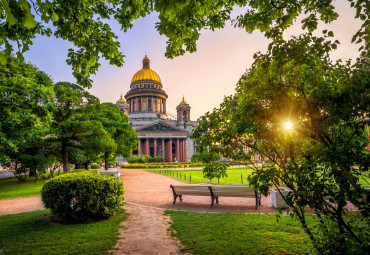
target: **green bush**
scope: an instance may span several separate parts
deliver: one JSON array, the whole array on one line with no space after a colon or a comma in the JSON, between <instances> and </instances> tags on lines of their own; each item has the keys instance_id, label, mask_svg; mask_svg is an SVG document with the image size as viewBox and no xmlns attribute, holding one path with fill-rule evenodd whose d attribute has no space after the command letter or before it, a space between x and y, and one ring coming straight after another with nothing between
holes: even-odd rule
<instances>
[{"instance_id":1,"label":"green bush","mask_svg":"<svg viewBox=\"0 0 370 255\"><path fill-rule=\"evenodd\" d=\"M161 156L157 156L153 157L153 162L164 162L164 158Z\"/></svg>"},{"instance_id":2,"label":"green bush","mask_svg":"<svg viewBox=\"0 0 370 255\"><path fill-rule=\"evenodd\" d=\"M92 166L91 164L91 169L100 169L100 166L97 164L93 164Z\"/></svg>"},{"instance_id":3,"label":"green bush","mask_svg":"<svg viewBox=\"0 0 370 255\"><path fill-rule=\"evenodd\" d=\"M41 192L42 200L46 208L50 209L53 214L74 221L84 221L88 219L94 219L107 218L113 215L120 209L123 204L123 197L124 191L122 182L110 176L101 174L83 173L75 173L59 176L54 178L45 183Z\"/></svg>"}]
</instances>

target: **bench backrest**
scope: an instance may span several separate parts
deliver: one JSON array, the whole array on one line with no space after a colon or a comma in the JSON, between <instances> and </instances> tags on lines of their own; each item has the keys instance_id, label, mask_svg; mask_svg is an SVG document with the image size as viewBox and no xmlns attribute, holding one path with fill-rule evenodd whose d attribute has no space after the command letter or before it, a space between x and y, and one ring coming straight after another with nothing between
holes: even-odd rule
<instances>
[{"instance_id":1,"label":"bench backrest","mask_svg":"<svg viewBox=\"0 0 370 255\"><path fill-rule=\"evenodd\" d=\"M189 195L206 196L210 196L210 191L208 187L210 185L172 185L172 186L174 189L176 194L179 195Z\"/></svg>"},{"instance_id":2,"label":"bench backrest","mask_svg":"<svg viewBox=\"0 0 370 255\"><path fill-rule=\"evenodd\" d=\"M97 173L107 174L108 175L112 175L112 176L119 173L118 172L117 170L98 170Z\"/></svg>"},{"instance_id":3,"label":"bench backrest","mask_svg":"<svg viewBox=\"0 0 370 255\"><path fill-rule=\"evenodd\" d=\"M248 186L233 186L217 185L213 185L211 186L210 186L214 195L215 196L234 197L255 197L255 190L252 188Z\"/></svg>"}]
</instances>

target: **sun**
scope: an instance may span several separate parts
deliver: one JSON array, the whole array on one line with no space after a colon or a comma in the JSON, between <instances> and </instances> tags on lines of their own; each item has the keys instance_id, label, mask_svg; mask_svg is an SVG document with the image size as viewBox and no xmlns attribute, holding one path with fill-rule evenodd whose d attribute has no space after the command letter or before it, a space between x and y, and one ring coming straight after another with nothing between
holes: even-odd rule
<instances>
[{"instance_id":1,"label":"sun","mask_svg":"<svg viewBox=\"0 0 370 255\"><path fill-rule=\"evenodd\" d=\"M284 128L287 130L289 130L293 128L293 123L292 123L289 121L288 121L284 123Z\"/></svg>"}]
</instances>

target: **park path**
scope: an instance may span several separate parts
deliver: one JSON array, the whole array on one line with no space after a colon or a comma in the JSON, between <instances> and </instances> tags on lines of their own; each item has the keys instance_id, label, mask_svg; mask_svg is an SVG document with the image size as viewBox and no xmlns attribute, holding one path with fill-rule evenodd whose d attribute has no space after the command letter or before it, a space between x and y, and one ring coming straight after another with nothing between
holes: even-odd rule
<instances>
[{"instance_id":1,"label":"park path","mask_svg":"<svg viewBox=\"0 0 370 255\"><path fill-rule=\"evenodd\" d=\"M8 199L4 199L0 200L0 215L10 214L24 212L32 211L37 210L41 210L45 209L41 200L41 196L32 196L28 197L14 198Z\"/></svg>"},{"instance_id":2,"label":"park path","mask_svg":"<svg viewBox=\"0 0 370 255\"><path fill-rule=\"evenodd\" d=\"M184 183L167 176L151 173L138 169L118 169L122 174L121 178L125 187L125 201L129 203L164 209L205 212L233 212L256 213L275 213L277 210L272 206L270 197L262 197L262 204L256 211L254 207L255 202L254 198L220 198L220 204L210 207L210 197L184 196L182 204L178 202L174 205L172 205L173 198L172 191L169 186L172 184L182 184ZM0 215L38 210L44 209L40 196L6 199L0 200Z\"/></svg>"}]
</instances>

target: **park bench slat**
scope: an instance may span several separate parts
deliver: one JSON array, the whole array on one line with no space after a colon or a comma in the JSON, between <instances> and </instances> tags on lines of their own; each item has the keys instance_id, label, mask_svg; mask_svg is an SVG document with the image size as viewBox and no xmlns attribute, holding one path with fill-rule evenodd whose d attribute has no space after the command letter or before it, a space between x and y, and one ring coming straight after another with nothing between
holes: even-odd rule
<instances>
[{"instance_id":1,"label":"park bench slat","mask_svg":"<svg viewBox=\"0 0 370 255\"><path fill-rule=\"evenodd\" d=\"M248 186L238 186L216 185L170 185L173 192L174 199L172 204L175 204L178 196L182 203L182 195L207 196L211 196L211 206L215 205L214 204L214 200L218 205L219 201L219 196L226 197L241 197L256 198L256 210L260 204L261 206L261 195L252 188Z\"/></svg>"}]
</instances>

